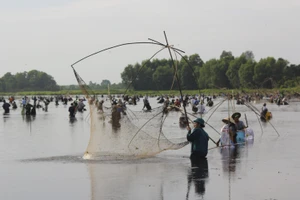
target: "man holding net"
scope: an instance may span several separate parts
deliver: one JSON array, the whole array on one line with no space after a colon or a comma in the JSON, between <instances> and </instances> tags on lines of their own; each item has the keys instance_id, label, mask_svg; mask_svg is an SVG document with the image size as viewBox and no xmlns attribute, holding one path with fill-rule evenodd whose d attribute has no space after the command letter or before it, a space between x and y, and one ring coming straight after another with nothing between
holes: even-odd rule
<instances>
[{"instance_id":1,"label":"man holding net","mask_svg":"<svg viewBox=\"0 0 300 200\"><path fill-rule=\"evenodd\" d=\"M197 119L193 121L194 129L192 130L188 125L187 128L188 132L187 137L187 139L190 143L191 141L191 157L190 155L191 160L197 159L206 158L206 157L208 150L208 143L209 137L205 130L203 128L205 127L205 123L203 119L201 118L197 118Z\"/></svg>"}]
</instances>

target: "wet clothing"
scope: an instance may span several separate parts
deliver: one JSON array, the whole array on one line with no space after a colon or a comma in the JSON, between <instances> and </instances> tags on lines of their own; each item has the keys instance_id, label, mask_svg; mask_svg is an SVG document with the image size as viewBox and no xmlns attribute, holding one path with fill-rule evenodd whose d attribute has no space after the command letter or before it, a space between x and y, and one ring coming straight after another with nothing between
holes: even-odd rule
<instances>
[{"instance_id":1,"label":"wet clothing","mask_svg":"<svg viewBox=\"0 0 300 200\"><path fill-rule=\"evenodd\" d=\"M5 111L5 113L9 113L10 109L9 110L10 104L5 102L4 103L2 106Z\"/></svg>"},{"instance_id":2,"label":"wet clothing","mask_svg":"<svg viewBox=\"0 0 300 200\"><path fill-rule=\"evenodd\" d=\"M78 111L81 112L83 111L85 106L83 102L81 101L79 101L77 108Z\"/></svg>"},{"instance_id":3,"label":"wet clothing","mask_svg":"<svg viewBox=\"0 0 300 200\"><path fill-rule=\"evenodd\" d=\"M230 126L229 124L225 124L221 129L221 135L220 139L221 145L226 145L228 146L232 144L234 142L232 141L231 140L231 134L232 132L230 130Z\"/></svg>"},{"instance_id":4,"label":"wet clothing","mask_svg":"<svg viewBox=\"0 0 300 200\"><path fill-rule=\"evenodd\" d=\"M17 106L14 100L12 103L12 108L15 109L17 108Z\"/></svg>"},{"instance_id":5,"label":"wet clothing","mask_svg":"<svg viewBox=\"0 0 300 200\"><path fill-rule=\"evenodd\" d=\"M237 132L239 130L242 130L246 127L242 121L239 121L239 122L235 124Z\"/></svg>"},{"instance_id":6,"label":"wet clothing","mask_svg":"<svg viewBox=\"0 0 300 200\"><path fill-rule=\"evenodd\" d=\"M245 137L245 130L244 132L245 127L246 127L242 121L238 121L240 122L235 123L235 126L231 128L233 128L234 138L233 138L234 140L235 145L238 142L243 142Z\"/></svg>"},{"instance_id":7,"label":"wet clothing","mask_svg":"<svg viewBox=\"0 0 300 200\"><path fill-rule=\"evenodd\" d=\"M32 105L28 103L28 105L27 103L25 107L26 111L25 114L27 115L31 115L31 109L33 106Z\"/></svg>"},{"instance_id":8,"label":"wet clothing","mask_svg":"<svg viewBox=\"0 0 300 200\"><path fill-rule=\"evenodd\" d=\"M197 111L198 113L203 114L204 114L206 110L205 109L205 105L201 104L197 106L196 106L198 110Z\"/></svg>"},{"instance_id":9,"label":"wet clothing","mask_svg":"<svg viewBox=\"0 0 300 200\"><path fill-rule=\"evenodd\" d=\"M201 128L196 128L192 131L190 130L187 135L187 139L190 143L191 141L191 156L202 157L206 157L208 150L208 143L209 137L207 133Z\"/></svg>"},{"instance_id":10,"label":"wet clothing","mask_svg":"<svg viewBox=\"0 0 300 200\"><path fill-rule=\"evenodd\" d=\"M205 185L209 176L209 169L208 162L206 158L200 158L193 156L192 155L190 159L191 161L191 169L189 174L188 175L188 182L189 184L193 182L194 183L195 191L199 196L203 196L205 193L206 189Z\"/></svg>"},{"instance_id":11,"label":"wet clothing","mask_svg":"<svg viewBox=\"0 0 300 200\"><path fill-rule=\"evenodd\" d=\"M148 99L145 98L144 101L144 105L143 109L146 107L147 110L151 110L151 107L149 103Z\"/></svg>"},{"instance_id":12,"label":"wet clothing","mask_svg":"<svg viewBox=\"0 0 300 200\"><path fill-rule=\"evenodd\" d=\"M71 117L75 117L75 107L74 106L70 106L69 109L69 116Z\"/></svg>"}]
</instances>

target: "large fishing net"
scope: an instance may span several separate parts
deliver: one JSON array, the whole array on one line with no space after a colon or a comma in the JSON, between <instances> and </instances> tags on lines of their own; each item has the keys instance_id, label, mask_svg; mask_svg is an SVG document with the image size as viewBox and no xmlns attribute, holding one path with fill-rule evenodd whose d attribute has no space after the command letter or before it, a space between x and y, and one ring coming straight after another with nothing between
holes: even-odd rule
<instances>
[{"instance_id":1,"label":"large fishing net","mask_svg":"<svg viewBox=\"0 0 300 200\"><path fill-rule=\"evenodd\" d=\"M90 138L88 146L84 156L87 159L108 159L112 158L121 159L125 157L131 157L135 158L140 157L147 157L152 156L166 150L173 150L180 149L189 143L186 140L186 130L180 130L177 126L177 136L174 131L166 137L163 131L165 122L170 113L165 111L164 106L154 108L150 111L136 110L128 108L121 108L118 104L113 105L109 97L97 97L73 68L75 76L82 91L88 100L88 103L90 111L89 117L90 127Z\"/></svg>"}]
</instances>

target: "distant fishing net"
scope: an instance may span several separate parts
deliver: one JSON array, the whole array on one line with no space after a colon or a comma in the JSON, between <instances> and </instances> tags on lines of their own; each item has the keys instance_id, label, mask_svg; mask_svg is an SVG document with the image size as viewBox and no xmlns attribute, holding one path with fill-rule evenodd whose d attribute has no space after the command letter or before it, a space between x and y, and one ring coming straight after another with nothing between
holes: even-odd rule
<instances>
[{"instance_id":1,"label":"distant fishing net","mask_svg":"<svg viewBox=\"0 0 300 200\"><path fill-rule=\"evenodd\" d=\"M75 76L82 91L88 100L90 111L90 139L84 158L99 159L112 159L110 158L121 159L127 157L147 157L152 156L166 150L174 150L179 149L188 144L185 137L186 131L178 129L169 134L171 138L167 138L163 131L163 125L169 114L164 112L164 108L163 106L155 108L150 111L135 111L128 108L122 112L120 108L116 105L112 105L110 99L97 98L74 69L73 68Z\"/></svg>"}]
</instances>

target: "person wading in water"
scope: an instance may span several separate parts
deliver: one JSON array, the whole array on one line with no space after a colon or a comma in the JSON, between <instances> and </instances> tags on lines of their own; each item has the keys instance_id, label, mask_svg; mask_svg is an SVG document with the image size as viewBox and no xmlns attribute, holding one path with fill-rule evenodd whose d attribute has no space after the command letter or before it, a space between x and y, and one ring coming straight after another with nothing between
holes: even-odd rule
<instances>
[{"instance_id":1,"label":"person wading in water","mask_svg":"<svg viewBox=\"0 0 300 200\"><path fill-rule=\"evenodd\" d=\"M191 161L199 159L206 159L206 157L208 150L208 143L209 137L205 130L203 128L205 127L205 123L203 119L201 118L197 118L197 119L193 121L194 129L192 130L188 125L187 128L188 132L187 137L187 139L190 143L191 141L191 155L190 157Z\"/></svg>"},{"instance_id":2,"label":"person wading in water","mask_svg":"<svg viewBox=\"0 0 300 200\"><path fill-rule=\"evenodd\" d=\"M75 118L75 110L76 112L75 107L73 103L71 103L71 107L70 105L68 112L69 110L69 117L71 118Z\"/></svg>"}]
</instances>

